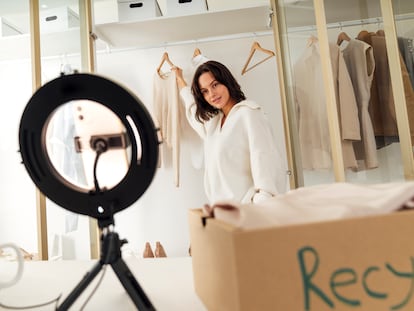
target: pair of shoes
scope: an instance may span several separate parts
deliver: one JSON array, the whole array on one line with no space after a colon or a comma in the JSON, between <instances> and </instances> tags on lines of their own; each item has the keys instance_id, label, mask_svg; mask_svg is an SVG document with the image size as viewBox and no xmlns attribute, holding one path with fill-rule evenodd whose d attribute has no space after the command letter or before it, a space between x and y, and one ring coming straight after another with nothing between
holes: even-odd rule
<instances>
[{"instance_id":1,"label":"pair of shoes","mask_svg":"<svg viewBox=\"0 0 414 311\"><path fill-rule=\"evenodd\" d=\"M162 245L158 240L156 243L155 256L154 253L149 242L146 242L145 247L143 254L143 258L151 258L158 257L156 258L163 257L167 257L166 253Z\"/></svg>"}]
</instances>

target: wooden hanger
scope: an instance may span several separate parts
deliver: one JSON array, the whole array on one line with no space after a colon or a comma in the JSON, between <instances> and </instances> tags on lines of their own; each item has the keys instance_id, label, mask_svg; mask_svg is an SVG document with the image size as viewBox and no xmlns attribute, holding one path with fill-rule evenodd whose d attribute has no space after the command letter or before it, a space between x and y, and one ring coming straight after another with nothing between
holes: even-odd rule
<instances>
[{"instance_id":1,"label":"wooden hanger","mask_svg":"<svg viewBox=\"0 0 414 311\"><path fill-rule=\"evenodd\" d=\"M344 32L342 32L338 35L337 42L338 47L343 41L348 41L348 42L352 39Z\"/></svg>"},{"instance_id":2,"label":"wooden hanger","mask_svg":"<svg viewBox=\"0 0 414 311\"><path fill-rule=\"evenodd\" d=\"M170 59L168 53L166 52L165 51L161 59L161 62L157 69L157 72L161 78L162 77L165 75L161 72L162 66L163 66L165 62L169 64L171 68L175 66Z\"/></svg>"},{"instance_id":3,"label":"wooden hanger","mask_svg":"<svg viewBox=\"0 0 414 311\"><path fill-rule=\"evenodd\" d=\"M259 43L255 41L252 45L251 48L248 58L242 70L242 75L251 70L260 64L274 56L275 54L273 51L262 48ZM252 59L252 58L256 51L259 51L264 53L268 55L269 56L259 62L250 67L248 67Z\"/></svg>"},{"instance_id":4,"label":"wooden hanger","mask_svg":"<svg viewBox=\"0 0 414 311\"><path fill-rule=\"evenodd\" d=\"M358 34L357 39L360 40L367 41L365 40L370 40L370 32L369 32L366 30L361 30Z\"/></svg>"},{"instance_id":5,"label":"wooden hanger","mask_svg":"<svg viewBox=\"0 0 414 311\"><path fill-rule=\"evenodd\" d=\"M193 55L193 58L199 55L201 55L201 52L199 48L195 48Z\"/></svg>"},{"instance_id":6,"label":"wooden hanger","mask_svg":"<svg viewBox=\"0 0 414 311\"><path fill-rule=\"evenodd\" d=\"M379 29L378 31L377 29L376 35L385 37L385 31L383 29Z\"/></svg>"},{"instance_id":7,"label":"wooden hanger","mask_svg":"<svg viewBox=\"0 0 414 311\"><path fill-rule=\"evenodd\" d=\"M307 47L309 47L318 42L318 38L316 36L312 35L308 38L307 43Z\"/></svg>"}]
</instances>

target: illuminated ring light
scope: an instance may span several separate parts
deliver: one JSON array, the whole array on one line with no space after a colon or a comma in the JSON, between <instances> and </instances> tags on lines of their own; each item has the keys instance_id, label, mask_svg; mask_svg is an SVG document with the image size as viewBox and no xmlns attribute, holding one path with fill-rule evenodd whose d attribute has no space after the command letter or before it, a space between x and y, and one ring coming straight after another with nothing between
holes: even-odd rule
<instances>
[{"instance_id":1,"label":"illuminated ring light","mask_svg":"<svg viewBox=\"0 0 414 311\"><path fill-rule=\"evenodd\" d=\"M158 157L158 140L157 131L150 115L140 100L121 86L105 78L90 74L77 74L64 75L49 82L37 90L31 98L26 106L22 116L19 131L19 143L22 160L31 178L41 192L58 205L73 212L90 216L99 220L110 220L115 213L128 207L141 197L152 181L156 170ZM131 156L129 168L123 179L116 186L98 193L80 188L70 183L60 175L52 164L46 150L45 135L48 123L58 107L73 100L90 100L106 106L119 118L126 130L131 146ZM134 131L138 131L141 154L138 160L137 141Z\"/></svg>"}]
</instances>

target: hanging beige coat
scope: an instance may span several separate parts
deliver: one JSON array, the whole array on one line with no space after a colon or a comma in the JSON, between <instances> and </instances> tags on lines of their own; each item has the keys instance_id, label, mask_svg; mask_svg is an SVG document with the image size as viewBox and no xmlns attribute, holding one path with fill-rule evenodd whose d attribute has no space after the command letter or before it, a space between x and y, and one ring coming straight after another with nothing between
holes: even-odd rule
<instances>
[{"instance_id":1,"label":"hanging beige coat","mask_svg":"<svg viewBox=\"0 0 414 311\"><path fill-rule=\"evenodd\" d=\"M332 160L326 104L326 99L321 66L319 45L316 39L310 41L306 49L298 61L294 64L294 82L295 98L298 120L300 145L302 154L302 163L304 169L328 169L332 168ZM358 116L358 111L353 88L343 57L339 48L336 44L330 43L330 51L334 82L337 105L338 110L344 162L345 168L356 168L357 164L352 144L353 141L357 141L361 139L360 132L360 126Z\"/></svg>"},{"instance_id":2,"label":"hanging beige coat","mask_svg":"<svg viewBox=\"0 0 414 311\"><path fill-rule=\"evenodd\" d=\"M369 106L372 82L375 70L375 61L372 47L368 44L360 40L351 39L343 50L343 54L353 86L358 107L360 126L361 124L361 141L355 142L354 147L355 152L358 162L358 169L369 169L378 167L379 164L376 149L376 144L372 121L369 112Z\"/></svg>"}]
</instances>

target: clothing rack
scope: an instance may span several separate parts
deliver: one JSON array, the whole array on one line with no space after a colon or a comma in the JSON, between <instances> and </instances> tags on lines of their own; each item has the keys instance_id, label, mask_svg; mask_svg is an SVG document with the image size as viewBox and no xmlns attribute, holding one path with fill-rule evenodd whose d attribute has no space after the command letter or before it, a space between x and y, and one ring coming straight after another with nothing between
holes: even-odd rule
<instances>
[{"instance_id":1,"label":"clothing rack","mask_svg":"<svg viewBox=\"0 0 414 311\"><path fill-rule=\"evenodd\" d=\"M173 46L192 45L202 43L215 42L227 40L231 40L247 38L254 38L272 35L274 33L270 30L268 31L252 32L227 35L210 37L198 39L186 40L183 41L165 42L153 45L147 45L135 47L125 48L114 48L107 45L106 52L117 52L138 50L156 48L165 48Z\"/></svg>"},{"instance_id":2,"label":"clothing rack","mask_svg":"<svg viewBox=\"0 0 414 311\"><path fill-rule=\"evenodd\" d=\"M383 18L381 17L375 17L377 18L372 18L356 20L347 21L331 23L327 24L327 28L330 29L334 29L338 28L354 26L363 25L380 24L383 23ZM290 27L287 32L290 33L302 32L311 31L315 31L317 30L316 25L309 25L311 26ZM395 16L395 20L398 21L409 20L414 19L414 14L405 14L403 15L399 15Z\"/></svg>"}]
</instances>

